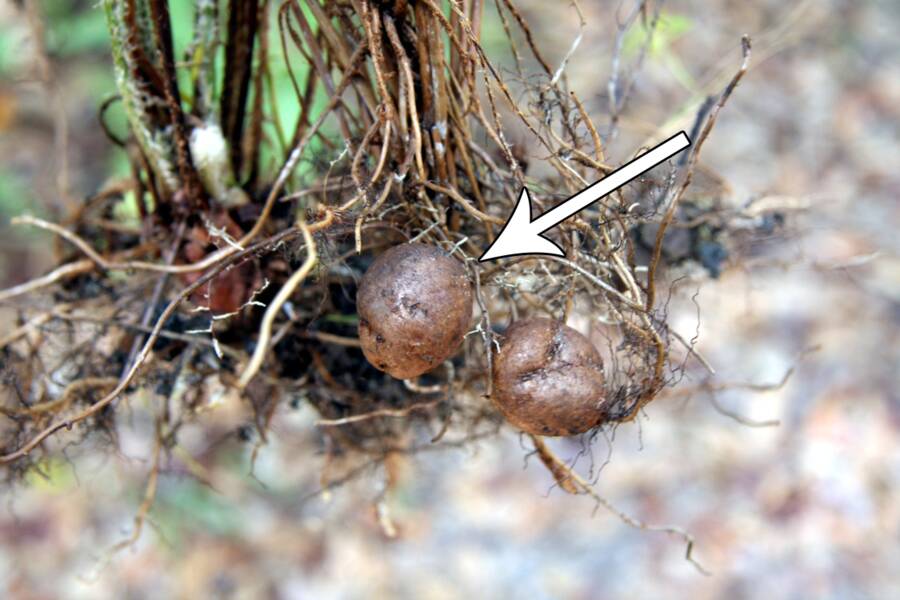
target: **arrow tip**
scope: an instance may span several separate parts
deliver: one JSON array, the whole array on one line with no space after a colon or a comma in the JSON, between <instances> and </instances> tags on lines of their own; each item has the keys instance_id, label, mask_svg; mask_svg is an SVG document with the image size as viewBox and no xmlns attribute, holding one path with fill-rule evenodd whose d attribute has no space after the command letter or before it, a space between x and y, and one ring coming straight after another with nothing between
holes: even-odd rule
<instances>
[{"instance_id":1,"label":"arrow tip","mask_svg":"<svg viewBox=\"0 0 900 600\"><path fill-rule=\"evenodd\" d=\"M523 255L543 255L564 256L563 250L556 244L543 236L532 225L530 193L527 188L523 188L518 201L510 217L498 236L478 260L484 262L510 256Z\"/></svg>"}]
</instances>

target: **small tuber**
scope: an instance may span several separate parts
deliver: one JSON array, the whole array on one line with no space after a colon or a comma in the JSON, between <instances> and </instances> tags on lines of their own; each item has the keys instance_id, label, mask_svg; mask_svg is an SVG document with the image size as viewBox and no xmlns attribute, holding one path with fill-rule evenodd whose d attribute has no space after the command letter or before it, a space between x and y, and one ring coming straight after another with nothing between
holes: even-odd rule
<instances>
[{"instance_id":1,"label":"small tuber","mask_svg":"<svg viewBox=\"0 0 900 600\"><path fill-rule=\"evenodd\" d=\"M469 327L472 312L473 290L462 264L439 248L421 243L412 243L393 247L378 256L363 276L358 289L359 337L364 355L375 367L401 380L415 377L436 367L457 351Z\"/></svg>"},{"instance_id":2,"label":"small tuber","mask_svg":"<svg viewBox=\"0 0 900 600\"><path fill-rule=\"evenodd\" d=\"M606 419L606 405L602 359L593 344L582 334L559 322L543 318L532 318L517 321L507 329L493 363L493 402L509 422L528 433L546 436L575 435L597 427Z\"/></svg>"}]
</instances>

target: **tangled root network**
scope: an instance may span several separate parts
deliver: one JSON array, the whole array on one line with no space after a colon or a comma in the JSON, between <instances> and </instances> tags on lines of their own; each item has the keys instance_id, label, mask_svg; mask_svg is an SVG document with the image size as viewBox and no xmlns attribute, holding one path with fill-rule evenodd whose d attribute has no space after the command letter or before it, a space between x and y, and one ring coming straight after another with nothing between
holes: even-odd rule
<instances>
[{"instance_id":1,"label":"tangled root network","mask_svg":"<svg viewBox=\"0 0 900 600\"><path fill-rule=\"evenodd\" d=\"M476 260L496 238L526 185L539 215L673 132L660 131L630 155L608 159L604 143L615 136L632 82L617 71L609 83L615 99L596 124L566 78L565 62L552 66L541 53L526 20L512 1L297 0L230 3L230 14L217 14L214 2L199 2L186 61L175 55L166 3L155 0L105 0L121 102L131 127L125 146L134 177L102 189L59 224L23 215L16 223L41 228L58 240L59 266L45 275L0 292L0 301L19 310L19 323L1 341L2 462L11 476L22 473L45 456L93 435L115 440L118 411L140 394L156 407L157 466L185 424L201 420L227 397L250 408L250 424L263 443L280 407L305 401L319 413L329 452L377 461L398 452L492 435L507 422L531 435L540 458L567 492L590 493L590 485L554 456L539 436L593 434L634 418L680 371L669 350L678 344L689 357L691 345L669 331L659 273L667 261L667 230L686 229L717 216L698 212L688 192L701 146L747 66L749 39L734 78L695 118L691 150L596 203L545 233L565 251L565 257L525 255L483 263ZM489 10L509 40L504 69L494 65L480 38ZM639 22L650 34L659 16L642 3L618 33ZM132 201L138 215L132 223L109 223L110 206ZM289 100L271 90L289 80Z\"/></svg>"}]
</instances>

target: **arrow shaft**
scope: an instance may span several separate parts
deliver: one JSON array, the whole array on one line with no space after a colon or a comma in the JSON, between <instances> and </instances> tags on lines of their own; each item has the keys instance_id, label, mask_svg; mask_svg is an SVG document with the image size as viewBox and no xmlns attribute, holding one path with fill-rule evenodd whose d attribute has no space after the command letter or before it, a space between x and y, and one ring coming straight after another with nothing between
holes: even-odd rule
<instances>
[{"instance_id":1,"label":"arrow shaft","mask_svg":"<svg viewBox=\"0 0 900 600\"><path fill-rule=\"evenodd\" d=\"M539 233L544 232L633 180L659 164L665 161L690 145L690 141L687 135L682 131L626 164L545 213L531 223L532 227Z\"/></svg>"}]
</instances>

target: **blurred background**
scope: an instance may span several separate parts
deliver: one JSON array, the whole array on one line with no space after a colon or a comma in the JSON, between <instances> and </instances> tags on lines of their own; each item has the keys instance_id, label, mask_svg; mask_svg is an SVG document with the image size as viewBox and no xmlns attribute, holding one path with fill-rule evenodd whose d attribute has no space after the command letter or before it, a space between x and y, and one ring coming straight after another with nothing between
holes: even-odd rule
<instances>
[{"instance_id":1,"label":"blurred background","mask_svg":"<svg viewBox=\"0 0 900 600\"><path fill-rule=\"evenodd\" d=\"M670 304L671 323L688 339L698 334L698 347L718 372L712 380L691 363L682 385L649 406L642 420L594 440L578 468L600 470L596 489L619 509L645 522L680 526L695 537L694 557L712 574L703 575L684 559L684 543L672 535L633 528L587 498L563 494L513 430L457 449L425 452L382 468L367 469L346 484L320 494L323 458L311 408L284 406L250 476L248 467L252 440L220 445L201 465L175 457L159 478L157 501L135 545L113 552L132 532L146 481L151 422L139 409L120 416L119 451L88 441L2 494L5 511L0 511L0 596L12 598L507 598L900 598L900 154L900 4L891 0L740 1L667 2L608 157L618 163L657 129L689 126L699 98L718 92L740 63L740 35L754 39L752 67L719 118L701 159L724 179L725 192L737 205L760 198L788 207L781 225L715 279L692 277ZM103 12L95 0L0 2L0 288L26 280L52 265L51 242L43 233L9 228L9 218L24 211L51 218L128 171L128 162L104 136L97 119L99 105L114 93ZM602 124L617 27L633 9L633 3L584 0L578 4L519 1L547 58L558 65L577 41L566 68L570 84ZM485 39L488 54L504 52L501 25L488 2ZM638 59L638 39L624 36L621 68L629 69ZM551 443L566 458L587 451L580 440ZM172 2L175 23L190 23L191 2ZM230 432L228 409L210 417L209 427ZM0 307L0 334L13 326L13 313ZM124 118L110 110L110 128L123 132ZM391 494L383 495L387 476L396 482Z\"/></svg>"}]
</instances>

